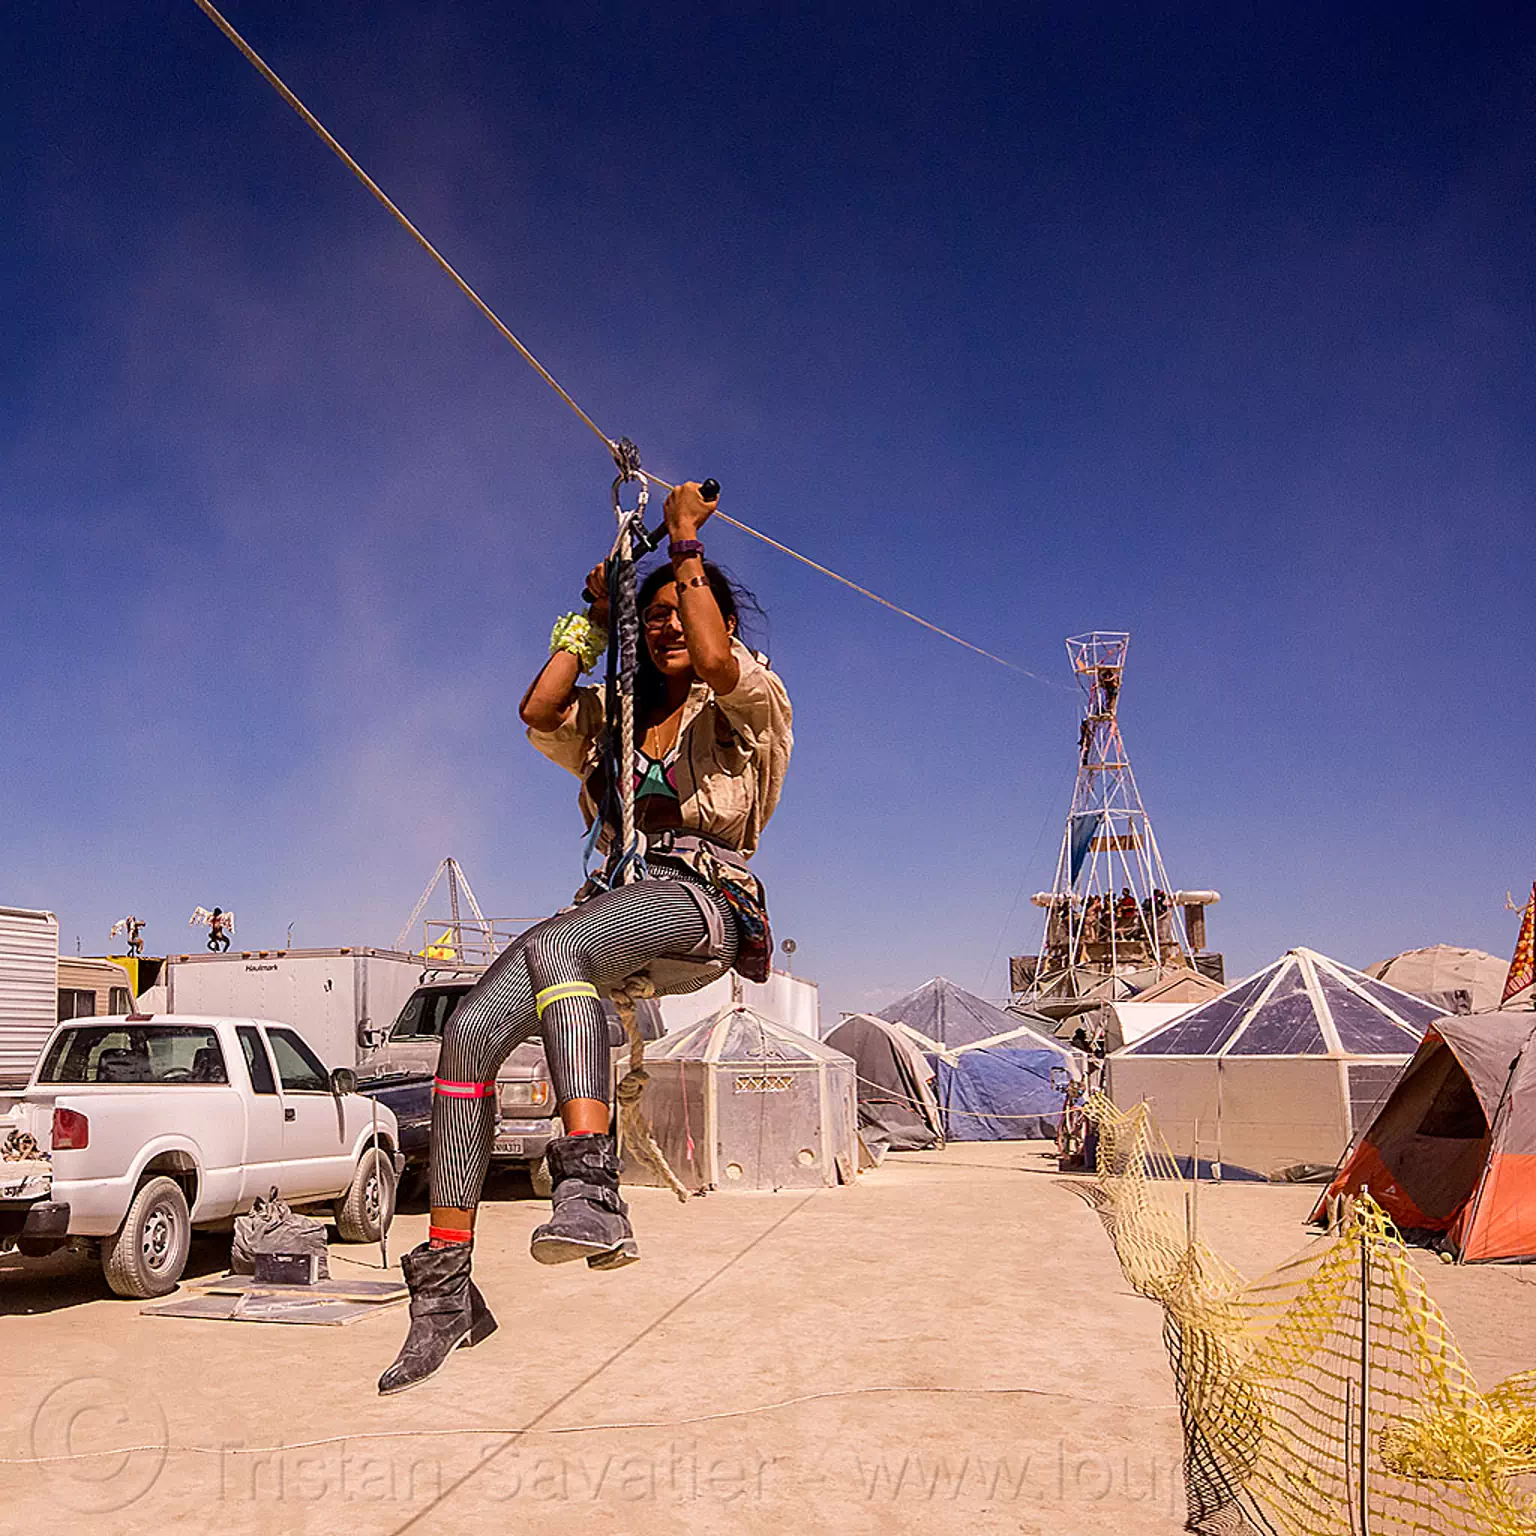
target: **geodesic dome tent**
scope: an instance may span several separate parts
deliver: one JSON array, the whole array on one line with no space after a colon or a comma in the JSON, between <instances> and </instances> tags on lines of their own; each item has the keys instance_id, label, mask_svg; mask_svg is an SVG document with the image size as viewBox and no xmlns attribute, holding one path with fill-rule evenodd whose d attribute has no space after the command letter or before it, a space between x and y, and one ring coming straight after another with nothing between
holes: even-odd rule
<instances>
[{"instance_id":1,"label":"geodesic dome tent","mask_svg":"<svg viewBox=\"0 0 1536 1536\"><path fill-rule=\"evenodd\" d=\"M945 977L936 977L877 1013L879 1018L902 1024L922 1037L925 1049L952 1050L1019 1029L1024 1019L968 992ZM1039 1027L1049 1029L1049 1023L1042 1023Z\"/></svg>"},{"instance_id":2,"label":"geodesic dome tent","mask_svg":"<svg viewBox=\"0 0 1536 1536\"><path fill-rule=\"evenodd\" d=\"M1468 992L1473 1013L1499 1009L1510 962L1483 951L1441 944L1403 952L1366 968L1366 974L1386 981L1398 988L1436 1003L1445 1002L1450 1013L1449 997L1457 991Z\"/></svg>"},{"instance_id":3,"label":"geodesic dome tent","mask_svg":"<svg viewBox=\"0 0 1536 1536\"><path fill-rule=\"evenodd\" d=\"M772 1190L829 1186L852 1181L858 1169L854 1062L847 1056L789 1026L768 1019L746 1005L732 1004L691 1026L668 1035L646 1051L646 1067L650 1080L642 1103L658 1143L678 1178L691 1189ZM656 1184L660 1179L632 1157L626 1159L625 1178L630 1183Z\"/></svg>"},{"instance_id":4,"label":"geodesic dome tent","mask_svg":"<svg viewBox=\"0 0 1536 1536\"><path fill-rule=\"evenodd\" d=\"M1368 1124L1430 1024L1443 1012L1414 996L1309 949L1297 947L1215 999L1196 1007L1109 1057L1109 1093L1122 1110L1145 1098L1176 1156L1220 1165L1226 1175L1265 1178L1331 1172L1354 1135Z\"/></svg>"}]
</instances>

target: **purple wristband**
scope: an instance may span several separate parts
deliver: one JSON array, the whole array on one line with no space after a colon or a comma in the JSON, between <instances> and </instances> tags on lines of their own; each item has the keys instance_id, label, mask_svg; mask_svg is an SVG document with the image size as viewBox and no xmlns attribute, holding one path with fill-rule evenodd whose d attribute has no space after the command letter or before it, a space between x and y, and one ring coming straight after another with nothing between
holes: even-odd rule
<instances>
[{"instance_id":1,"label":"purple wristband","mask_svg":"<svg viewBox=\"0 0 1536 1536\"><path fill-rule=\"evenodd\" d=\"M693 556L703 557L704 549L702 542L696 539L671 540L668 549L669 559L674 561Z\"/></svg>"}]
</instances>

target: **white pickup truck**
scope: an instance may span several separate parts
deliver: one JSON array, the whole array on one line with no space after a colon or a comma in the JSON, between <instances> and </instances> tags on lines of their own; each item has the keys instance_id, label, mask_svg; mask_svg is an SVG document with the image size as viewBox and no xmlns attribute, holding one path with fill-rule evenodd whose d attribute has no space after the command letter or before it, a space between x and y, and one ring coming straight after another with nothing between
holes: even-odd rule
<instances>
[{"instance_id":1,"label":"white pickup truck","mask_svg":"<svg viewBox=\"0 0 1536 1536\"><path fill-rule=\"evenodd\" d=\"M321 1207L335 1222L343 1241L374 1242L392 1221L399 1156L397 1121L391 1110L356 1094L355 1076L347 1067L328 1072L297 1030L262 1020L166 1015L71 1019L55 1029L24 1092L0 1107L0 1248L16 1245L26 1255L44 1255L77 1238L98 1240L106 1281L119 1296L150 1297L174 1290L187 1260L193 1227L226 1224L273 1188L294 1208Z\"/></svg>"}]
</instances>

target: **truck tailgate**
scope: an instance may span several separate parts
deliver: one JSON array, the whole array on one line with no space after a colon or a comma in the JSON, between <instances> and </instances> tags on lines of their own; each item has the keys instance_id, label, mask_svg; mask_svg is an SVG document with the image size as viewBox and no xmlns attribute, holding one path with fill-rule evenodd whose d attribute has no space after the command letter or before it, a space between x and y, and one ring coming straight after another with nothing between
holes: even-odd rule
<instances>
[{"instance_id":1,"label":"truck tailgate","mask_svg":"<svg viewBox=\"0 0 1536 1536\"><path fill-rule=\"evenodd\" d=\"M0 1201L29 1201L45 1198L51 1189L52 1169L46 1154L46 1136L37 1135L33 1127L34 1116L25 1102L13 1102L0 1111ZM20 1139L31 1134L40 1145L36 1155L20 1156Z\"/></svg>"}]
</instances>

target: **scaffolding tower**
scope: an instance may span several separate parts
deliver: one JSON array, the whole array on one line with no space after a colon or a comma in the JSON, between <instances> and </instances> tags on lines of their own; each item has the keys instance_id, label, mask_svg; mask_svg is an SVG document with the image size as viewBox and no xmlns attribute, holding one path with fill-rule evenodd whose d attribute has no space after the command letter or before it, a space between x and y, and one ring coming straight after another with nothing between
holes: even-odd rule
<instances>
[{"instance_id":1,"label":"scaffolding tower","mask_svg":"<svg viewBox=\"0 0 1536 1536\"><path fill-rule=\"evenodd\" d=\"M1096 631L1068 638L1065 645L1084 700L1078 735L1078 771L1051 891L1033 896L1034 905L1045 908L1045 929L1039 955L1028 958L1012 984L1035 1005L1093 997L1110 1002L1131 996L1175 968L1193 968L1195 954L1204 948L1204 907L1219 898L1215 892L1176 892L1172 886L1135 779L1117 716L1130 634Z\"/></svg>"}]
</instances>

